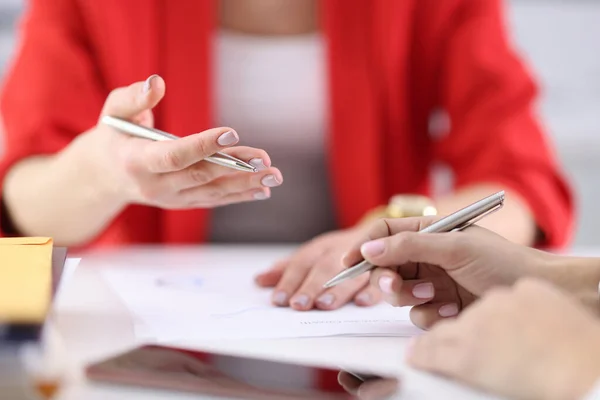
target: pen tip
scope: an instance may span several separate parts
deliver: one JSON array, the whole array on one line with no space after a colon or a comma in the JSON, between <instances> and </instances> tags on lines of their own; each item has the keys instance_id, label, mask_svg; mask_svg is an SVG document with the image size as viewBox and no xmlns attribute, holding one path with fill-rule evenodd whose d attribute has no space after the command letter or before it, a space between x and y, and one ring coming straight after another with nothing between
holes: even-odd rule
<instances>
[{"instance_id":1,"label":"pen tip","mask_svg":"<svg viewBox=\"0 0 600 400\"><path fill-rule=\"evenodd\" d=\"M329 288L334 286L336 282L336 279L333 279L327 282L323 285L323 288Z\"/></svg>"}]
</instances>

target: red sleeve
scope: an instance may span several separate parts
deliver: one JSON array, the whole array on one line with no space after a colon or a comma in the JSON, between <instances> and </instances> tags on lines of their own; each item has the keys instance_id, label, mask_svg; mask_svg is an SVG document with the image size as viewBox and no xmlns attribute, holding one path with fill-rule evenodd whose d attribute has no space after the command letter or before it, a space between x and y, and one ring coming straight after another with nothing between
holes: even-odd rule
<instances>
[{"instance_id":1,"label":"red sleeve","mask_svg":"<svg viewBox=\"0 0 600 400\"><path fill-rule=\"evenodd\" d=\"M21 21L15 57L9 67L2 89L0 100L0 111L2 115L5 146L0 163L0 182L4 182L6 174L14 164L30 156L56 153L70 143L77 134L90 128L95 122L104 98L98 82L94 61L91 56L77 2L73 0L30 0ZM4 227L7 219L2 217ZM4 230L1 235L10 234Z\"/></svg>"},{"instance_id":2,"label":"red sleeve","mask_svg":"<svg viewBox=\"0 0 600 400\"><path fill-rule=\"evenodd\" d=\"M464 0L453 18L453 25L449 35L442 66L443 105L449 115L451 123L450 133L436 144L436 151L439 159L449 165L454 172L456 188L483 183L498 183L522 196L533 213L538 226L544 234L544 242L537 245L559 247L568 243L573 229L574 210L572 194L562 175L552 148L534 115L534 104L537 88L522 62L511 47L505 31L502 0Z\"/></svg>"}]
</instances>

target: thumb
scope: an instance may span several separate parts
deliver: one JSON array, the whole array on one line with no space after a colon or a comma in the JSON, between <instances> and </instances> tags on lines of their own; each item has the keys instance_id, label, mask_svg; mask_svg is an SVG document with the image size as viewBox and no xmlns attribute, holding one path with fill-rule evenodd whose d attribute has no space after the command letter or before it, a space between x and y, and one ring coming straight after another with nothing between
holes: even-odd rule
<instances>
[{"instance_id":1,"label":"thumb","mask_svg":"<svg viewBox=\"0 0 600 400\"><path fill-rule=\"evenodd\" d=\"M154 108L164 96L166 87L163 79L157 75L153 75L143 82L137 82L125 87L118 88L112 91L107 98L101 113L101 117L106 115L126 119L131 119L146 110Z\"/></svg>"},{"instance_id":2,"label":"thumb","mask_svg":"<svg viewBox=\"0 0 600 400\"><path fill-rule=\"evenodd\" d=\"M362 255L364 259L379 267L388 267L402 265L409 262L433 264L447 270L460 267L461 260L465 260L474 253L478 245L470 240L463 240L468 237L462 232L434 233L401 232L394 235L364 243L360 249Z\"/></svg>"}]
</instances>

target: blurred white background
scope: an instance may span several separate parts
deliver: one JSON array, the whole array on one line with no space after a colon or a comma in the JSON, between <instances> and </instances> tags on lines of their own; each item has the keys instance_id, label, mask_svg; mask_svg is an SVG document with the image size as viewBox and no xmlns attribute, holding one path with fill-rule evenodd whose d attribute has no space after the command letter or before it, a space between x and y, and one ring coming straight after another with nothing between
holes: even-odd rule
<instances>
[{"instance_id":1,"label":"blurred white background","mask_svg":"<svg viewBox=\"0 0 600 400\"><path fill-rule=\"evenodd\" d=\"M572 182L576 192L579 212L577 232L573 244L578 247L600 245L600 235L595 234L595 227L600 226L600 180L597 176L600 167L600 0L509 0L509 21L513 30L512 35L521 52L542 83L543 96L540 105L540 112L548 130L554 139L558 154ZM22 0L0 0L0 77L3 73L7 62L14 48L14 31L22 6Z\"/></svg>"}]
</instances>

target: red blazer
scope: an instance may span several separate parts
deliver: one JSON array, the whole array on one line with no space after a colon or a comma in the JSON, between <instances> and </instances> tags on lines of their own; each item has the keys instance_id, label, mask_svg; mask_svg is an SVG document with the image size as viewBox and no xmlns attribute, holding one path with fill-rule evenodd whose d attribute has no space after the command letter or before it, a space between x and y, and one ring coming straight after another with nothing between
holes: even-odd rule
<instances>
[{"instance_id":1,"label":"red blazer","mask_svg":"<svg viewBox=\"0 0 600 400\"><path fill-rule=\"evenodd\" d=\"M402 193L428 193L433 162L445 163L454 171L456 188L480 183L495 182L524 196L546 236L546 245L559 246L566 243L572 230L573 208L571 194L560 173L553 153L533 113L536 86L507 39L501 0L321 0L321 15L328 46L330 137L329 166L340 227L352 226L371 208L386 203L391 195ZM31 0L21 27L21 40L4 85L1 101L7 148L0 166L0 180L14 162L31 155L56 153L70 143L75 136L93 126L109 91L159 72L167 81L167 95L156 111L157 126L180 136L212 127L211 35L215 26L216 7L214 1L120 0ZM196 243L204 240L209 210L168 211L142 206L129 206L92 245L139 243ZM438 108L448 112L452 128L440 139L429 135L429 118Z\"/></svg>"}]
</instances>

